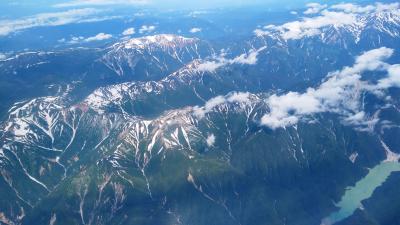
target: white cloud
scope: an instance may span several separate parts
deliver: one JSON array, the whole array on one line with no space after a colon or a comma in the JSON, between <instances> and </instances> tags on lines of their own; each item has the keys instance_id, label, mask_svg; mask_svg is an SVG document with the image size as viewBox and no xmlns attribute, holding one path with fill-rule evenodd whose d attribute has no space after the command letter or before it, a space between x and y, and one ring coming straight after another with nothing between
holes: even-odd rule
<instances>
[{"instance_id":1,"label":"white cloud","mask_svg":"<svg viewBox=\"0 0 400 225\"><path fill-rule=\"evenodd\" d=\"M233 92L225 96L218 96L211 99L207 101L203 107L199 107L197 106L193 108L193 113L196 117L201 118L202 118L208 113L212 112L214 108L215 108L220 105L227 103L246 103L250 102L250 93L246 92Z\"/></svg>"},{"instance_id":2,"label":"white cloud","mask_svg":"<svg viewBox=\"0 0 400 225\"><path fill-rule=\"evenodd\" d=\"M86 37L80 36L75 36L73 37L68 41L64 38L57 41L61 43L74 44L78 44L83 42L87 42L100 41L109 39L113 37L111 34L100 33L94 36L85 38Z\"/></svg>"},{"instance_id":3,"label":"white cloud","mask_svg":"<svg viewBox=\"0 0 400 225\"><path fill-rule=\"evenodd\" d=\"M85 38L83 36L79 36L77 37L72 37L70 41L66 42L69 44L76 44L82 42Z\"/></svg>"},{"instance_id":4,"label":"white cloud","mask_svg":"<svg viewBox=\"0 0 400 225\"><path fill-rule=\"evenodd\" d=\"M152 25L148 26L147 25L143 25L139 30L139 32L140 34L152 32L156 29L156 27Z\"/></svg>"},{"instance_id":5,"label":"white cloud","mask_svg":"<svg viewBox=\"0 0 400 225\"><path fill-rule=\"evenodd\" d=\"M269 30L265 30L257 28L258 29L256 29L252 32L257 36L265 36L271 34L271 31ZM263 28L266 29L266 27Z\"/></svg>"},{"instance_id":6,"label":"white cloud","mask_svg":"<svg viewBox=\"0 0 400 225\"><path fill-rule=\"evenodd\" d=\"M61 12L47 13L43 13L39 14L29 17L21 19L13 20L0 20L0 36L7 35L11 33L35 27L52 26L56 26L74 23L89 22L94 19L101 19L99 18L92 18L88 17L101 12L100 10L89 8L83 9L74 9L66 11Z\"/></svg>"},{"instance_id":7,"label":"white cloud","mask_svg":"<svg viewBox=\"0 0 400 225\"><path fill-rule=\"evenodd\" d=\"M268 25L262 28L259 28L253 31L258 36L270 35L278 33L283 39L289 40L292 39L299 39L312 36L321 35L322 29L331 26L338 28L350 25L354 27L362 27L367 25L361 17L366 15L366 13L379 12L389 12L400 15L400 3L387 4L377 3L373 5L361 6L356 4L346 3L334 5L328 8L327 6L313 3L309 9L305 13L311 16L302 18L301 20L290 22L280 25ZM317 15L310 15L315 13Z\"/></svg>"},{"instance_id":8,"label":"white cloud","mask_svg":"<svg viewBox=\"0 0 400 225\"><path fill-rule=\"evenodd\" d=\"M380 12L385 11L395 11L399 12L398 11L400 7L400 3L396 2L398 3L392 3L388 4L378 3L380 2L376 3L376 11Z\"/></svg>"},{"instance_id":9,"label":"white cloud","mask_svg":"<svg viewBox=\"0 0 400 225\"><path fill-rule=\"evenodd\" d=\"M226 102L226 101L225 97L221 96L217 96L207 101L204 107L198 108L200 107L194 107L194 115L199 118L203 118L206 114L210 112L217 106L222 104Z\"/></svg>"},{"instance_id":10,"label":"white cloud","mask_svg":"<svg viewBox=\"0 0 400 225\"><path fill-rule=\"evenodd\" d=\"M192 28L190 31L190 33L197 33L202 31L202 29L200 28Z\"/></svg>"},{"instance_id":11,"label":"white cloud","mask_svg":"<svg viewBox=\"0 0 400 225\"><path fill-rule=\"evenodd\" d=\"M246 92L234 92L227 96L226 100L229 102L240 102L238 103L248 102L250 98L250 93Z\"/></svg>"},{"instance_id":12,"label":"white cloud","mask_svg":"<svg viewBox=\"0 0 400 225\"><path fill-rule=\"evenodd\" d=\"M225 65L227 65L223 62L211 61L207 61L202 63L197 66L197 71L202 72L213 72L217 70L219 68Z\"/></svg>"},{"instance_id":13,"label":"white cloud","mask_svg":"<svg viewBox=\"0 0 400 225\"><path fill-rule=\"evenodd\" d=\"M243 54L237 57L232 60L229 61L230 64L243 64L254 65L257 63L257 59L259 52L260 52L266 49L266 47L263 47L257 50L252 49L248 54Z\"/></svg>"},{"instance_id":14,"label":"white cloud","mask_svg":"<svg viewBox=\"0 0 400 225\"><path fill-rule=\"evenodd\" d=\"M349 68L346 68L346 72L349 73L354 73L361 72L367 70L371 71L379 69L383 67L387 67L388 65L389 64L382 62L392 56L394 52L394 50L389 48L382 47L377 49L371 50L364 53L356 58L356 64L352 67L353 71L349 70L348 72Z\"/></svg>"},{"instance_id":15,"label":"white cloud","mask_svg":"<svg viewBox=\"0 0 400 225\"><path fill-rule=\"evenodd\" d=\"M368 118L361 107L360 99L363 92L369 91L373 92L378 89L388 88L395 85L400 87L400 81L398 73L399 65L389 65L383 61L387 59L394 53L392 49L382 47L366 52L356 58L355 63L352 67L346 67L341 70L329 74L326 80L317 88L309 88L305 93L291 92L284 95L272 95L266 101L271 111L262 117L261 124L274 129L296 124L300 119L313 114L323 112L331 112L341 114L344 118L344 122L354 125L371 127L377 122L376 118ZM367 71L387 71L388 77L381 80L376 84L372 84L362 80L361 74Z\"/></svg>"},{"instance_id":16,"label":"white cloud","mask_svg":"<svg viewBox=\"0 0 400 225\"><path fill-rule=\"evenodd\" d=\"M111 34L100 33L92 37L86 38L85 41L86 42L100 41L107 40L113 37Z\"/></svg>"},{"instance_id":17,"label":"white cloud","mask_svg":"<svg viewBox=\"0 0 400 225\"><path fill-rule=\"evenodd\" d=\"M364 111L361 111L351 115L344 119L344 122L349 125L352 125L358 127L358 129L364 131L368 131L373 130L373 128L379 121L379 119L375 117L374 117L367 119L368 117Z\"/></svg>"},{"instance_id":18,"label":"white cloud","mask_svg":"<svg viewBox=\"0 0 400 225\"><path fill-rule=\"evenodd\" d=\"M357 19L355 15L342 12L335 12L324 10L320 16L313 17L309 18L304 18L300 21L296 21L287 23L280 26L268 26L264 27L264 30L259 29L255 30L256 35L267 35L274 31L280 33L284 39L299 39L308 36L314 36L320 34L321 30L320 29L327 26L333 25L337 27L352 24L357 22Z\"/></svg>"},{"instance_id":19,"label":"white cloud","mask_svg":"<svg viewBox=\"0 0 400 225\"><path fill-rule=\"evenodd\" d=\"M135 34L135 28L129 28L125 30L124 30L122 34L122 35L127 36Z\"/></svg>"},{"instance_id":20,"label":"white cloud","mask_svg":"<svg viewBox=\"0 0 400 225\"><path fill-rule=\"evenodd\" d=\"M0 60L3 60L7 58L5 54L0 53Z\"/></svg>"},{"instance_id":21,"label":"white cloud","mask_svg":"<svg viewBox=\"0 0 400 225\"><path fill-rule=\"evenodd\" d=\"M116 5L137 5L146 4L149 2L146 0L73 0L75 1L71 1L63 3L55 4L54 7L71 7L90 6L97 6Z\"/></svg>"},{"instance_id":22,"label":"white cloud","mask_svg":"<svg viewBox=\"0 0 400 225\"><path fill-rule=\"evenodd\" d=\"M372 5L368 5L364 7L355 4L349 3L340 3L342 4L333 5L331 8L336 10L343 11L347 13L367 13L372 11L376 9L376 7Z\"/></svg>"},{"instance_id":23,"label":"white cloud","mask_svg":"<svg viewBox=\"0 0 400 225\"><path fill-rule=\"evenodd\" d=\"M263 116L261 123L273 129L290 125L295 124L298 122L300 115L315 113L320 112L322 109L321 103L312 93L308 93L302 94L294 92L291 92L287 94L282 96L273 95L266 101L271 110L269 114Z\"/></svg>"},{"instance_id":24,"label":"white cloud","mask_svg":"<svg viewBox=\"0 0 400 225\"><path fill-rule=\"evenodd\" d=\"M395 87L400 87L400 64L389 65L385 61L395 53L393 49L383 47L368 51L355 58L355 62L353 66L345 67L341 70L329 73L323 82L317 88L308 88L304 93L296 92L291 92L281 95L272 95L264 100L270 111L262 117L260 123L263 125L273 129L294 125L303 119L308 119L313 115L317 113L329 112L338 114L342 118L343 123L350 125L356 126L358 130L368 131L372 130L379 119L376 115L368 116L363 108L362 97L366 92L373 94L385 101L391 101L384 93L388 88ZM203 118L206 114L211 112L217 107L223 104L230 103L249 103L251 96L249 93L236 92L223 96L218 96L207 101L203 107L193 107L193 114L199 118ZM376 82L369 82L365 79L361 75L369 71L386 73L386 76Z\"/></svg>"},{"instance_id":25,"label":"white cloud","mask_svg":"<svg viewBox=\"0 0 400 225\"><path fill-rule=\"evenodd\" d=\"M214 59L213 61L206 61L202 63L197 66L197 71L204 72L214 72L219 68L227 65L238 64L254 65L257 63L258 59L258 54L262 51L266 49L266 47L262 47L261 49L255 50L253 49L248 52L250 53L245 53L232 59L226 59L224 55L225 54L222 54Z\"/></svg>"},{"instance_id":26,"label":"white cloud","mask_svg":"<svg viewBox=\"0 0 400 225\"><path fill-rule=\"evenodd\" d=\"M197 17L195 16L207 14L210 12L208 11L202 10L200 11L193 11L188 14L188 16L193 17Z\"/></svg>"},{"instance_id":27,"label":"white cloud","mask_svg":"<svg viewBox=\"0 0 400 225\"><path fill-rule=\"evenodd\" d=\"M380 80L379 81L377 85L377 89L386 89L392 87L400 87L400 65L392 65L388 67L388 77Z\"/></svg>"},{"instance_id":28,"label":"white cloud","mask_svg":"<svg viewBox=\"0 0 400 225\"><path fill-rule=\"evenodd\" d=\"M307 15L310 14L316 14L323 10L323 9L327 8L327 5L326 4L322 5L318 3L308 3L306 6L309 8L303 13Z\"/></svg>"},{"instance_id":29,"label":"white cloud","mask_svg":"<svg viewBox=\"0 0 400 225\"><path fill-rule=\"evenodd\" d=\"M210 136L209 134L206 140L207 146L210 147L214 146L216 139L215 135L214 134L210 134Z\"/></svg>"},{"instance_id":30,"label":"white cloud","mask_svg":"<svg viewBox=\"0 0 400 225\"><path fill-rule=\"evenodd\" d=\"M290 14L294 15L298 15L298 12L296 11L291 11Z\"/></svg>"}]
</instances>

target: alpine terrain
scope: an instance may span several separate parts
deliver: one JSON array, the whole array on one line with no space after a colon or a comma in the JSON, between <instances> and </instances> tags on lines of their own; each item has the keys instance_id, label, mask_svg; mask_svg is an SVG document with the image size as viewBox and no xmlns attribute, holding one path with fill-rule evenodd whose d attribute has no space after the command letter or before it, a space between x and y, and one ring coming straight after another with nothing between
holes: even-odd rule
<instances>
[{"instance_id":1,"label":"alpine terrain","mask_svg":"<svg viewBox=\"0 0 400 225\"><path fill-rule=\"evenodd\" d=\"M31 15L0 16L0 225L107 225L111 224L166 225L391 225L400 224L400 7L398 2L358 1L298 4L281 7L274 5L215 7L202 10L183 9L169 10L154 8L146 1L53 1L44 12L24 1L4 4L13 7L32 8Z\"/></svg>"}]
</instances>

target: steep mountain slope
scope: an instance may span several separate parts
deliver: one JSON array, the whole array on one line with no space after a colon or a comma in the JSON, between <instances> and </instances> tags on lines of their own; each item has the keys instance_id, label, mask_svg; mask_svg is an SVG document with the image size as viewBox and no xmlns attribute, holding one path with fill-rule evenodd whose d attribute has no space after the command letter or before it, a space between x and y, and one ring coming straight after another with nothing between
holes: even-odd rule
<instances>
[{"instance_id":1,"label":"steep mountain slope","mask_svg":"<svg viewBox=\"0 0 400 225\"><path fill-rule=\"evenodd\" d=\"M192 38L186 38L181 36L162 34L164 35L147 36L147 37L132 39L119 43L115 44L107 49L107 53L103 56L102 61L104 64L120 76L134 76L137 80L142 79L159 79L163 77L163 75L173 72L192 60L211 55L213 52L212 48L205 42Z\"/></svg>"},{"instance_id":2,"label":"steep mountain slope","mask_svg":"<svg viewBox=\"0 0 400 225\"><path fill-rule=\"evenodd\" d=\"M21 53L0 61L0 67L2 71L2 78L0 94L2 103L0 110L2 115L15 102L41 96L69 94L72 102L90 93L95 89L102 86L125 81L161 79L194 59L199 59L213 54L213 50L210 45L203 41L172 35L157 35L123 41L103 49L88 49L80 48L51 52L35 52Z\"/></svg>"},{"instance_id":3,"label":"steep mountain slope","mask_svg":"<svg viewBox=\"0 0 400 225\"><path fill-rule=\"evenodd\" d=\"M148 120L114 114L100 115L90 109L76 107L68 110L54 107L56 99L37 100L37 104L52 116L31 116L22 110L18 112L20 118L13 121L8 133L3 137L6 143L3 147L2 171L9 190L8 199L18 194L14 213L18 211L18 204L30 213L24 219L26 224L40 224L48 222L54 214L61 223L106 224L110 222L132 222L136 220L163 224L170 220L179 220L192 224L202 224L212 219L224 224L229 217L230 223L247 224L255 218L239 216L244 209L239 206L246 203L245 209L251 212L257 208L272 212L270 207L278 203L277 210L288 210L281 213L288 216L289 208L305 214L286 218L290 224L316 224L319 217L328 211L321 211L312 217L310 212L317 212L309 204L295 204L298 198L319 199L315 206L332 205L330 198L337 199L348 183L355 182L365 171L362 167L372 165L386 157L378 135L355 131L350 127L344 127L328 114L317 119L320 123L302 123L295 127L274 132L261 128L257 122L267 109L265 103L257 96L247 96L252 101L240 102L237 93L226 97L232 102L219 105L204 117L200 118L195 114L196 108L189 108L167 112L159 118ZM280 224L278 215L265 213L261 218ZM285 195L299 188L302 191L283 202L279 195ZM53 209L47 209L47 205L57 201L62 197L66 199ZM211 217L204 221L198 217L205 208ZM263 204L256 204L255 199L261 193L266 193ZM185 205L192 204L188 199L192 199L197 207L186 212ZM350 159L356 148L358 156L355 165ZM24 188L26 184L30 187L29 191L35 191L34 197ZM267 195L273 190L276 199ZM344 173L331 172L340 168ZM328 188L333 181L336 189ZM154 217L146 218L152 210ZM39 127L44 127L42 131L35 131ZM314 177L304 181L303 177ZM180 195L183 191L187 192L185 196ZM311 211L302 211L303 207ZM274 189L277 184L281 188Z\"/></svg>"},{"instance_id":4,"label":"steep mountain slope","mask_svg":"<svg viewBox=\"0 0 400 225\"><path fill-rule=\"evenodd\" d=\"M253 222L253 217L239 216L246 211L239 206L244 203L249 213L261 208L270 213L257 214L261 219L278 224L283 218L273 212L271 205L279 203L277 210L283 210L282 215L296 209L300 214L285 217L286 222L292 224L315 224L334 207L330 199L337 199L348 184L356 181L366 172L363 168L372 166L387 157L381 141L388 142L384 135L386 130L398 129L385 126L386 122L376 128L379 133L359 131L347 125L341 125L340 117L330 114L317 115L312 121L305 121L295 126L275 131L260 126L261 117L270 111L264 99L269 95L254 95L246 93L232 93L224 97L216 97L206 103L204 107L188 107L165 112L153 119L146 119L122 111L116 112L107 108L102 110L86 101L71 107L64 106L61 98L41 98L17 105L12 109L2 139L2 172L9 191L7 199L15 202L14 213L7 217L16 220L29 211L22 222L28 224L41 224L58 217L61 223L103 224L114 223L132 223L137 219L145 223L164 223L175 220L193 224L208 223L210 218L221 223L247 224ZM67 199L55 208L47 211L45 206L62 197ZM317 208L324 204L324 210L318 210L307 203L295 203L302 199L317 199L313 204ZM293 192L297 193L284 201L275 199L267 194L272 192L283 197ZM193 199L197 207L189 211L185 210L188 198ZM266 193L263 204L255 204L255 197L261 193ZM108 106L116 102L98 98L99 105ZM198 217L205 208L210 217L206 219ZM35 192L34 196L25 191L26 184ZM383 110L391 113L399 106ZM177 195L184 190L188 192L187 196ZM344 171L340 173L331 172L339 168ZM370 104L380 104L372 99ZM334 188L327 188L335 181ZM148 220L149 213L155 215ZM130 93L128 88L122 93ZM134 219L127 215L135 215Z\"/></svg>"},{"instance_id":5,"label":"steep mountain slope","mask_svg":"<svg viewBox=\"0 0 400 225\"><path fill-rule=\"evenodd\" d=\"M399 41L398 5L377 5L363 9L367 13L347 12L336 5L321 16L340 10L357 22L323 26L300 38L288 38L284 25L264 28L258 34L237 44L237 48L229 46L222 49L200 40L171 35L159 35L127 40L102 49L77 49L53 53L28 53L1 61L0 67L4 73L0 79L10 81L9 90L19 81L24 89L30 80L39 80L31 86L36 92L10 98L8 108L2 113L0 127L0 224L11 224L270 224L317 225L338 208L336 204L348 188L364 177L370 169L384 161L399 159L400 144L398 140L400 117ZM382 189L395 193L396 177L391 177L367 202L365 211L359 210L342 223L354 220L382 224L397 220L398 204L390 205L390 220L377 215L377 202L389 202L391 196L384 196ZM82 57L74 67L65 66L78 56Z\"/></svg>"}]
</instances>

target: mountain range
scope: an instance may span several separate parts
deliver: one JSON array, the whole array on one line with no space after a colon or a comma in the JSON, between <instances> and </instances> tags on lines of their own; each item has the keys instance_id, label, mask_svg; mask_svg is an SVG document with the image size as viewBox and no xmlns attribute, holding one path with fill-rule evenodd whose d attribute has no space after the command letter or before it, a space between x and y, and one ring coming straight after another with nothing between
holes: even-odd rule
<instances>
[{"instance_id":1,"label":"mountain range","mask_svg":"<svg viewBox=\"0 0 400 225\"><path fill-rule=\"evenodd\" d=\"M158 34L120 40L100 47L82 47L14 53L0 60L0 224L185 224L189 225L216 224L284 224L303 225L340 224L389 225L400 224L398 192L399 173L395 172L348 216L338 221L323 220L338 209L338 204L346 192L381 162L399 162L400 143L396 136L400 134L400 7L398 3L377 3L368 5L342 4L319 7L318 12L301 16L296 20L278 24L254 27L254 32L238 40L222 42L218 40L182 36L178 34Z\"/></svg>"}]
</instances>

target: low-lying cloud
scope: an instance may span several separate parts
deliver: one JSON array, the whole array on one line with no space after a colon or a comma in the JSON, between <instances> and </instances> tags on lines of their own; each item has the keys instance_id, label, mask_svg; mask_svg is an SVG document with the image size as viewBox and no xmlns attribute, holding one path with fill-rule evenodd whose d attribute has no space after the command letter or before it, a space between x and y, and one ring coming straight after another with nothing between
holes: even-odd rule
<instances>
[{"instance_id":1,"label":"low-lying cloud","mask_svg":"<svg viewBox=\"0 0 400 225\"><path fill-rule=\"evenodd\" d=\"M222 104L229 103L245 103L250 101L250 93L240 92L235 92L231 93L226 96L218 96L211 99L207 101L203 107L199 107L197 106L193 108L193 114L198 118L203 118L206 114L211 112L218 106Z\"/></svg>"},{"instance_id":2,"label":"low-lying cloud","mask_svg":"<svg viewBox=\"0 0 400 225\"><path fill-rule=\"evenodd\" d=\"M383 47L365 52L357 57L353 66L345 67L341 70L329 73L324 81L317 88L309 88L304 92L290 92L280 95L275 94L270 96L264 100L268 108L268 113L262 116L260 123L262 125L274 129L295 125L301 120L312 121L312 116L318 113L333 113L340 116L344 124L355 126L360 130L368 131L372 130L375 125L380 120L375 115L369 116L364 110L362 102L363 94L370 93L386 101L391 101L385 93L388 88L396 87L400 87L400 64L396 64L392 65L384 62L395 53L393 49ZM226 96L218 96L207 101L203 107L194 107L193 113L197 118L202 118L209 113L222 104L239 102L242 103L247 103L251 101L249 93L234 92ZM384 77L374 82L363 79L363 75L367 72L377 72L387 74Z\"/></svg>"},{"instance_id":3,"label":"low-lying cloud","mask_svg":"<svg viewBox=\"0 0 400 225\"><path fill-rule=\"evenodd\" d=\"M197 70L201 72L213 72L221 67L228 65L236 64L249 65L254 65L256 64L258 60L258 56L260 52L266 49L266 47L262 47L262 48L256 50L254 49L250 50L248 53L244 53L232 59L226 59L224 54L222 54L212 60L202 62L202 63L197 66Z\"/></svg>"},{"instance_id":4,"label":"low-lying cloud","mask_svg":"<svg viewBox=\"0 0 400 225\"><path fill-rule=\"evenodd\" d=\"M328 7L327 6L326 4L321 5L323 4L315 3L308 3L307 5L308 9L306 11L302 12L307 15L310 14L315 14L320 12L324 9Z\"/></svg>"},{"instance_id":5,"label":"low-lying cloud","mask_svg":"<svg viewBox=\"0 0 400 225\"><path fill-rule=\"evenodd\" d=\"M215 135L213 134L209 134L206 140L207 146L210 147L214 146L216 139Z\"/></svg>"},{"instance_id":6,"label":"low-lying cloud","mask_svg":"<svg viewBox=\"0 0 400 225\"><path fill-rule=\"evenodd\" d=\"M340 114L347 123L360 126L370 126L377 122L376 118L368 118L362 107L361 100L363 93L370 92L374 94L378 94L390 87L400 87L400 80L399 65L390 65L384 62L387 59L393 54L393 49L383 47L366 52L356 58L355 63L352 67L346 67L341 70L329 74L326 80L318 88L309 88L305 93L292 92L282 95L271 95L266 101L271 111L262 117L261 124L269 127L273 129L294 125L301 119L316 113L329 112ZM376 83L371 83L362 79L362 74L369 71L379 71L387 73L387 77L383 78Z\"/></svg>"}]
</instances>

